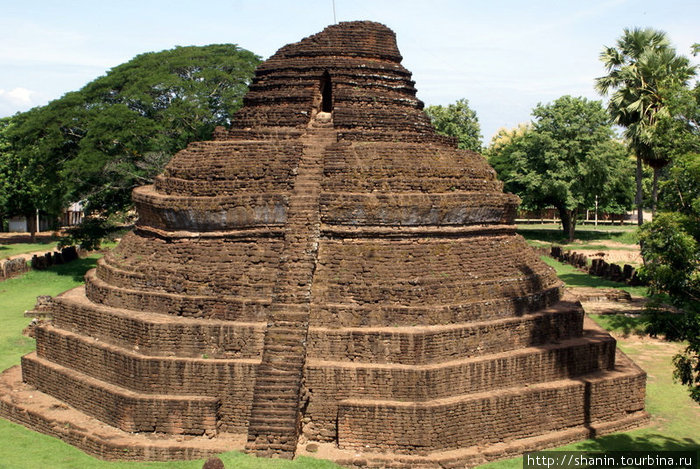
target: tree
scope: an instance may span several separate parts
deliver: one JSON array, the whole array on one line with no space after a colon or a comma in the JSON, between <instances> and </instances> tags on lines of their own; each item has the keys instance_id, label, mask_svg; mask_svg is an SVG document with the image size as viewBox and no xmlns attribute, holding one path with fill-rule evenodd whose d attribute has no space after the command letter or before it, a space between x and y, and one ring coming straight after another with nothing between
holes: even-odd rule
<instances>
[{"instance_id":1,"label":"tree","mask_svg":"<svg viewBox=\"0 0 700 469\"><path fill-rule=\"evenodd\" d=\"M654 168L654 181L652 193L652 209L655 213L657 198L657 182L659 170L669 162L669 155L658 151L653 144L655 128L660 119L671 116L664 98L664 89L686 84L695 72L695 67L691 66L687 58L676 54L665 33L648 28L642 29L625 29L623 35L617 42L617 47L605 47L600 56L608 74L596 80L596 88L603 96L612 92L608 105L611 121L625 128L625 134L637 156L637 192L636 201L638 212L638 223L642 225L642 161Z\"/></svg>"},{"instance_id":2,"label":"tree","mask_svg":"<svg viewBox=\"0 0 700 469\"><path fill-rule=\"evenodd\" d=\"M469 103L467 99L461 99L445 107L438 105L426 107L425 111L438 133L456 138L460 149L464 149L479 152L482 146L482 139L479 122L475 111L469 108Z\"/></svg>"},{"instance_id":3,"label":"tree","mask_svg":"<svg viewBox=\"0 0 700 469\"><path fill-rule=\"evenodd\" d=\"M617 191L625 189L625 177L629 181L631 177L631 170L624 146L611 138L613 134L605 111L600 102L568 96L564 96L550 104L537 106L533 111L534 120L532 127L512 136L504 145L489 150L489 161L504 182L506 190L518 194L526 208L535 209L553 206L559 211L564 232L570 241L574 240L576 221L579 213L594 206L597 195L601 205L621 203Z\"/></svg>"},{"instance_id":4,"label":"tree","mask_svg":"<svg viewBox=\"0 0 700 469\"><path fill-rule=\"evenodd\" d=\"M231 117L240 107L249 82L259 61L257 56L234 45L213 45L201 47L180 47L156 53L146 53L112 69L104 76L96 79L78 91L69 93L43 107L13 117L14 125L6 134L15 155L35 170L37 178L48 181L55 189L49 201L32 199L34 207L47 211L48 201L55 202L59 210L62 203L86 199L88 211L111 213L129 208L132 187L150 183L174 153L183 148L191 141L209 139L215 126L230 124Z\"/></svg>"},{"instance_id":5,"label":"tree","mask_svg":"<svg viewBox=\"0 0 700 469\"><path fill-rule=\"evenodd\" d=\"M9 118L0 119L0 214L4 217L16 215L26 216L28 227L33 240L37 228L36 223L36 211L40 209L56 215L60 212L61 206L60 202L63 186L57 172L56 162L38 152L36 146L29 144L24 147L21 152L16 149L10 137L21 119L19 115Z\"/></svg>"},{"instance_id":6,"label":"tree","mask_svg":"<svg viewBox=\"0 0 700 469\"><path fill-rule=\"evenodd\" d=\"M639 273L649 282L648 292L653 296L647 307L652 313L647 331L652 335L664 334L668 340L683 340L689 342L685 350L674 357L674 377L688 386L691 397L700 404L700 219L700 211L694 214L687 215L675 212L661 213L650 223L643 225L640 230L640 241L644 263ZM678 314L670 314L660 307L660 294L667 294L672 304L680 309ZM700 208L700 200L696 199L689 205ZM692 177L700 181L700 170Z\"/></svg>"}]
</instances>

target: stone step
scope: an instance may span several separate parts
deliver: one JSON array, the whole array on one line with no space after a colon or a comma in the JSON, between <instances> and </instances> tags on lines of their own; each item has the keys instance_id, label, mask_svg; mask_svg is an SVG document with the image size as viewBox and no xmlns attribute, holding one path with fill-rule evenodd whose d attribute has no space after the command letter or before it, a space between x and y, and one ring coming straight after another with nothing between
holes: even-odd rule
<instances>
[{"instance_id":1,"label":"stone step","mask_svg":"<svg viewBox=\"0 0 700 469\"><path fill-rule=\"evenodd\" d=\"M249 423L249 428L258 428L263 426L294 427L297 425L297 420L296 416L290 417L285 418L285 417L278 418L267 416L260 416L253 419L251 419Z\"/></svg>"},{"instance_id":2,"label":"stone step","mask_svg":"<svg viewBox=\"0 0 700 469\"><path fill-rule=\"evenodd\" d=\"M295 373L297 372L283 375L274 375L266 373L264 376L259 376L256 380L257 385L262 386L278 385L286 387L292 386L299 383L298 382L301 378L301 373Z\"/></svg>"},{"instance_id":3,"label":"stone step","mask_svg":"<svg viewBox=\"0 0 700 469\"><path fill-rule=\"evenodd\" d=\"M335 137L334 130L328 129L325 133L315 134L307 133L302 139L304 147L288 209L282 270L273 291L273 302L266 332L262 362L257 374L248 432L248 448L259 454L276 453L289 458L293 457L296 447L298 427L297 413L303 367L306 357L305 343L308 330L308 306L318 244L320 215L320 181L323 168L323 150ZM291 373L285 382L274 382L275 375L269 373L275 368L298 371L293 382ZM266 409L282 410L287 404L288 417L271 416ZM286 435L288 446L275 447L279 442L279 434ZM297 308L288 308L288 303L298 303Z\"/></svg>"},{"instance_id":4,"label":"stone step","mask_svg":"<svg viewBox=\"0 0 700 469\"><path fill-rule=\"evenodd\" d=\"M251 433L259 433L266 436L285 437L292 439L292 438L296 439L296 430L293 426L281 425L270 425L266 422L262 423L258 423L252 426L250 424L248 429L249 439L250 440Z\"/></svg>"},{"instance_id":5,"label":"stone step","mask_svg":"<svg viewBox=\"0 0 700 469\"><path fill-rule=\"evenodd\" d=\"M296 411L298 407L295 402L291 402L292 396L270 396L270 399L266 399L266 400L255 403L250 408L255 411L271 410L284 411L286 410L291 411Z\"/></svg>"},{"instance_id":6,"label":"stone step","mask_svg":"<svg viewBox=\"0 0 700 469\"><path fill-rule=\"evenodd\" d=\"M256 387L256 391L260 396L265 395L271 396L273 395L277 395L285 399L290 398L297 399L297 388L299 384L298 379L297 382L291 383L267 384L258 384ZM266 407L263 404L262 407Z\"/></svg>"},{"instance_id":7,"label":"stone step","mask_svg":"<svg viewBox=\"0 0 700 469\"><path fill-rule=\"evenodd\" d=\"M296 418L298 411L295 409L291 409L284 407L277 408L273 407L263 407L255 409L258 416L267 416L275 418L290 417Z\"/></svg>"},{"instance_id":8,"label":"stone step","mask_svg":"<svg viewBox=\"0 0 700 469\"><path fill-rule=\"evenodd\" d=\"M292 357L269 355L263 355L262 364L276 368L276 369L293 371L298 372L298 375L301 375L301 367L304 362Z\"/></svg>"},{"instance_id":9,"label":"stone step","mask_svg":"<svg viewBox=\"0 0 700 469\"><path fill-rule=\"evenodd\" d=\"M263 362L267 356L267 358L277 357L289 359L296 356L297 357L301 354L305 354L305 348L302 336L297 338L288 340L287 342L282 343L281 341L274 338L266 338L265 343L265 350L263 354ZM295 361L291 361L291 363L296 363Z\"/></svg>"}]
</instances>

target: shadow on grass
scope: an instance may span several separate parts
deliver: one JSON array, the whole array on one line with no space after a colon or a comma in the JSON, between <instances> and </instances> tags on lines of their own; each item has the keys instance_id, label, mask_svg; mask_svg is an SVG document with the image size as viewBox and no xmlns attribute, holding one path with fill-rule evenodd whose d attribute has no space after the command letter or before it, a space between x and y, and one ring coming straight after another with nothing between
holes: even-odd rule
<instances>
[{"instance_id":1,"label":"shadow on grass","mask_svg":"<svg viewBox=\"0 0 700 469\"><path fill-rule=\"evenodd\" d=\"M587 241L608 240L620 242L626 244L636 244L636 237L635 233L630 231L594 230L576 230L575 237L577 241ZM544 228L533 229L525 228L519 228L518 233L528 240L535 240L565 245L569 244L567 238L560 229Z\"/></svg>"},{"instance_id":2,"label":"shadow on grass","mask_svg":"<svg viewBox=\"0 0 700 469\"><path fill-rule=\"evenodd\" d=\"M691 451L698 451L700 448L700 439L670 437L659 433L649 433L645 432L640 435L621 433L608 435L585 441L577 445L576 449L584 451Z\"/></svg>"},{"instance_id":3,"label":"shadow on grass","mask_svg":"<svg viewBox=\"0 0 700 469\"><path fill-rule=\"evenodd\" d=\"M54 265L47 269L49 271L54 272L58 275L65 276L72 276L74 281L82 282L85 274L90 269L95 268L99 257L98 255L92 255L88 257L78 259L66 264Z\"/></svg>"},{"instance_id":4,"label":"shadow on grass","mask_svg":"<svg viewBox=\"0 0 700 469\"><path fill-rule=\"evenodd\" d=\"M642 336L647 336L646 330L649 320L648 316L644 314L633 316L629 316L622 314L609 314L607 315L592 315L595 321L607 330L622 334L627 336L632 334Z\"/></svg>"},{"instance_id":5,"label":"shadow on grass","mask_svg":"<svg viewBox=\"0 0 700 469\"><path fill-rule=\"evenodd\" d=\"M565 273L559 274L559 278L565 282L567 286L576 287L591 287L620 288L627 287L626 284L592 276L582 272L574 272L572 273Z\"/></svg>"}]
</instances>

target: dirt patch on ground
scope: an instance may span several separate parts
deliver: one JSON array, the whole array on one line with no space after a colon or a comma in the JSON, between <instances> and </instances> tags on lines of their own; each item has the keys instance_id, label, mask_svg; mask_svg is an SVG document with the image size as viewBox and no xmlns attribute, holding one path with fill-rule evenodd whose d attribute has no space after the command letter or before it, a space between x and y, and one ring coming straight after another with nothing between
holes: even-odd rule
<instances>
[{"instance_id":1,"label":"dirt patch on ground","mask_svg":"<svg viewBox=\"0 0 700 469\"><path fill-rule=\"evenodd\" d=\"M609 240L596 240L590 245L604 246L608 249L598 251L587 249L580 249L587 244L581 245L578 252L584 252L590 258L600 258L609 263L639 265L643 262L638 245L631 245ZM573 251L577 251L576 247L566 247Z\"/></svg>"},{"instance_id":2,"label":"dirt patch on ground","mask_svg":"<svg viewBox=\"0 0 700 469\"><path fill-rule=\"evenodd\" d=\"M34 242L33 242L29 233L3 232L0 235L0 244L10 244L23 243L40 242L44 241L48 242L53 240L58 236L58 232L46 232L36 233Z\"/></svg>"},{"instance_id":3,"label":"dirt patch on ground","mask_svg":"<svg viewBox=\"0 0 700 469\"><path fill-rule=\"evenodd\" d=\"M595 252L588 254L589 258L600 258L609 263L624 264L638 265L642 264L642 258L639 251L612 249L604 251Z\"/></svg>"}]
</instances>

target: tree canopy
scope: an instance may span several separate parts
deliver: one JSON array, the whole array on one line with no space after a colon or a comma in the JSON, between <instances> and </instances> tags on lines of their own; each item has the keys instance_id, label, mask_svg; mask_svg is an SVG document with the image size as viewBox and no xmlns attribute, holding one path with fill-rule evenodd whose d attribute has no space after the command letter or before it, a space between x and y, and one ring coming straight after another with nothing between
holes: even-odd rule
<instances>
[{"instance_id":1,"label":"tree canopy","mask_svg":"<svg viewBox=\"0 0 700 469\"><path fill-rule=\"evenodd\" d=\"M228 125L233 114L239 109L259 58L250 52L229 44L181 47L155 53L146 53L112 69L78 91L71 92L45 106L13 116L1 132L9 149L7 153L22 162L5 168L8 178L24 182L24 172L30 171L38 189L22 198L13 193L12 200L24 200L26 206L56 213L64 203L85 199L89 210L108 214L130 207L130 192L133 187L150 182L175 153L192 141L209 139L216 125ZM20 213L27 209L6 205L2 211ZM27 190L32 184L14 184L16 192Z\"/></svg>"},{"instance_id":2,"label":"tree canopy","mask_svg":"<svg viewBox=\"0 0 700 469\"><path fill-rule=\"evenodd\" d=\"M469 101L466 99L461 99L445 107L439 105L429 106L425 110L433 125L440 134L455 137L459 148L479 152L482 146L482 139L480 125L475 111L469 107Z\"/></svg>"},{"instance_id":3,"label":"tree canopy","mask_svg":"<svg viewBox=\"0 0 700 469\"><path fill-rule=\"evenodd\" d=\"M665 170L660 186L659 209L663 212L658 214L651 223L644 224L640 230L641 253L645 261L640 273L649 281L649 292L654 297L648 306L652 313L648 330L652 335L663 334L670 340L686 340L687 344L685 350L674 357L674 376L689 389L691 397L700 403L700 85L696 84L693 89L679 87L670 95L669 102L672 117L665 118L656 128L653 143L656 149L670 155L671 163ZM661 304L667 300L679 309L679 314L669 314Z\"/></svg>"},{"instance_id":4,"label":"tree canopy","mask_svg":"<svg viewBox=\"0 0 700 469\"><path fill-rule=\"evenodd\" d=\"M664 32L649 28L626 29L614 47L605 47L600 56L607 72L606 76L596 79L596 88L602 95L611 94L608 107L612 122L625 128L625 134L638 159L637 176L637 200L639 223L642 222L641 210L642 202L641 180L642 176L641 163L644 162L654 168L654 180L652 209L656 209L656 202L658 170L670 162L668 154L661 151L654 145L654 136L658 134L658 124L671 116L666 98L668 89L686 85L688 80L695 74L695 67L691 66L687 58L676 53Z\"/></svg>"},{"instance_id":5,"label":"tree canopy","mask_svg":"<svg viewBox=\"0 0 700 469\"><path fill-rule=\"evenodd\" d=\"M568 96L564 96L549 104L536 106L532 113L534 119L531 127L523 127L510 135L508 139L502 139L487 152L490 162L505 185L505 189L520 196L525 208L536 209L553 206L559 211L563 228L569 239L573 239L576 221L579 211L594 207L597 196L599 205L612 210L625 210L631 201L630 185L633 171L625 147L614 139L607 115L600 102Z\"/></svg>"}]
</instances>

